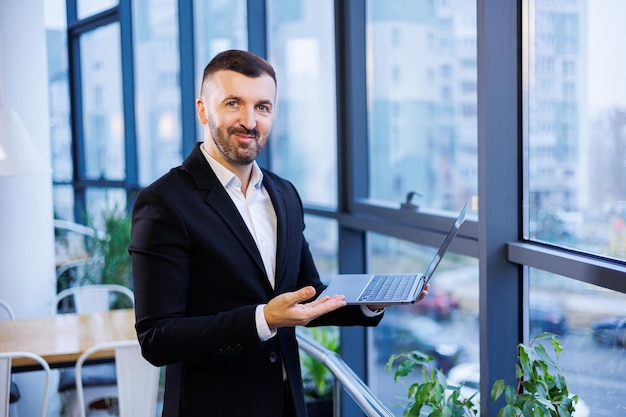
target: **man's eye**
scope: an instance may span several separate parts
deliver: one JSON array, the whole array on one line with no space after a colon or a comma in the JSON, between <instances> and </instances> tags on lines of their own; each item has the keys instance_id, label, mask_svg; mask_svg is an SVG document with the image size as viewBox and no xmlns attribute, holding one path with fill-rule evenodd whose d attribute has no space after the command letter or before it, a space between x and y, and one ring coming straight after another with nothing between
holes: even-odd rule
<instances>
[{"instance_id":1,"label":"man's eye","mask_svg":"<svg viewBox=\"0 0 626 417\"><path fill-rule=\"evenodd\" d=\"M238 104L237 103L236 101L230 101L225 104L229 107L234 107Z\"/></svg>"},{"instance_id":2,"label":"man's eye","mask_svg":"<svg viewBox=\"0 0 626 417\"><path fill-rule=\"evenodd\" d=\"M260 104L262 105L258 105L258 109L262 111L269 111L269 107L266 105Z\"/></svg>"}]
</instances>

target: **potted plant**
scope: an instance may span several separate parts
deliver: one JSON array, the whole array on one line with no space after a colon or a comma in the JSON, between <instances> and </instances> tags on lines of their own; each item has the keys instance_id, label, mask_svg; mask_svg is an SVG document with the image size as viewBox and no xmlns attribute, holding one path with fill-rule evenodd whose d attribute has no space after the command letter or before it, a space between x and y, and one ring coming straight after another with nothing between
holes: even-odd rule
<instances>
[{"instance_id":1,"label":"potted plant","mask_svg":"<svg viewBox=\"0 0 626 417\"><path fill-rule=\"evenodd\" d=\"M506 385L505 381L501 379L494 382L491 392L491 398L495 403L504 393L506 404L498 412L497 417L570 417L574 415L575 407L579 400L577 396L570 394L563 373L540 341L549 340L553 351L557 357L563 348L557 336L551 333L543 333L533 338L529 345L518 344L518 361L516 365L517 383L515 387ZM408 389L408 397L409 401L404 410L403 416L447 416L466 417L478 415L479 411L477 390L467 398L462 393L463 386L450 386L442 371L431 367L432 358L421 352L415 351L408 353L392 355L387 363L387 369L394 374L394 381L407 376L417 368L421 368L423 382L411 384Z\"/></svg>"},{"instance_id":2,"label":"potted plant","mask_svg":"<svg viewBox=\"0 0 626 417\"><path fill-rule=\"evenodd\" d=\"M300 356L301 365L303 372L303 383L305 396L305 400L309 417L333 417L333 395L334 379L331 373L326 366L306 353L302 352ZM328 327L301 328L301 330L328 349L334 352L339 352L340 339L338 327Z\"/></svg>"}]
</instances>

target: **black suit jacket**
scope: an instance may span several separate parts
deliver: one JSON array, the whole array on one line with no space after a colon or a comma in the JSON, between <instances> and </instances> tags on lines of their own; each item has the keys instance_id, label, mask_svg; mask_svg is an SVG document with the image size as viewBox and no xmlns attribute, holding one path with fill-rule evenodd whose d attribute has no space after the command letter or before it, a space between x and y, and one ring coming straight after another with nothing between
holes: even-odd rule
<instances>
[{"instance_id":1,"label":"black suit jacket","mask_svg":"<svg viewBox=\"0 0 626 417\"><path fill-rule=\"evenodd\" d=\"M254 318L256 306L267 302L278 294L313 284L319 294L323 287L304 236L303 208L297 192L291 183L265 170L263 183L269 194L276 212L278 224L275 289L269 284L257 247L243 220L199 148L195 146L193 151L180 167L175 168L138 194L133 210L132 238L130 246L136 304L136 329L144 357L156 366L167 366L163 416L172 417L214 416L279 417L282 404L282 362L286 370L298 417L306 416L295 328L280 328L276 337L262 343L259 339ZM365 317L358 307L345 307L317 319L310 325L376 325L381 319Z\"/></svg>"}]
</instances>

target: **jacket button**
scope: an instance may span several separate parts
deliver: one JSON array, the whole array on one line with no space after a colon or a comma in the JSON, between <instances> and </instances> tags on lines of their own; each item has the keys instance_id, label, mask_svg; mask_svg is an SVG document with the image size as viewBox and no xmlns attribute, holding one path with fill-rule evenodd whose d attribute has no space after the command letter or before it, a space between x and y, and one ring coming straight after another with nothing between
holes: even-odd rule
<instances>
[{"instance_id":1,"label":"jacket button","mask_svg":"<svg viewBox=\"0 0 626 417\"><path fill-rule=\"evenodd\" d=\"M269 358L270 362L275 363L277 360L277 354L275 352L271 352L269 356Z\"/></svg>"}]
</instances>

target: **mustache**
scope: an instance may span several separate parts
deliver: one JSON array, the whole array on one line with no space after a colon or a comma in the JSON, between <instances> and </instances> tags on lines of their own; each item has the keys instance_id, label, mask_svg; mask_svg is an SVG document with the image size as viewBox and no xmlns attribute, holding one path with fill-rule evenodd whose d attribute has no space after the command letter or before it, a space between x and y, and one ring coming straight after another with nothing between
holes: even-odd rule
<instances>
[{"instance_id":1,"label":"mustache","mask_svg":"<svg viewBox=\"0 0 626 417\"><path fill-rule=\"evenodd\" d=\"M247 135L251 136L255 138L258 138L259 134L257 129L255 128L251 129L247 129L243 127L231 127L227 129L227 133L230 135L234 134L239 135Z\"/></svg>"}]
</instances>

